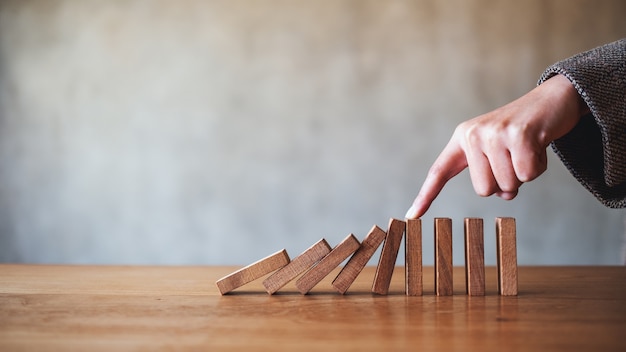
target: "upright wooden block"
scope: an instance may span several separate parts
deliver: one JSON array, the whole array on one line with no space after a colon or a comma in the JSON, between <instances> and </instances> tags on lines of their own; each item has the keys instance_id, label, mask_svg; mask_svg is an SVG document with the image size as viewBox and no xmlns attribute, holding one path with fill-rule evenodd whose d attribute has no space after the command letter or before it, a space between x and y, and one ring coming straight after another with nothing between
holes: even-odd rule
<instances>
[{"instance_id":1,"label":"upright wooden block","mask_svg":"<svg viewBox=\"0 0 626 352\"><path fill-rule=\"evenodd\" d=\"M388 292L397 256L406 225L404 221L396 219L390 219L388 230L383 246L373 282L372 292L377 294L384 295L388 294Z\"/></svg>"},{"instance_id":2,"label":"upright wooden block","mask_svg":"<svg viewBox=\"0 0 626 352\"><path fill-rule=\"evenodd\" d=\"M288 264L290 261L289 257L285 249L284 249L273 254L234 272L218 280L216 284L221 294L223 295L233 290L272 272Z\"/></svg>"},{"instance_id":3,"label":"upright wooden block","mask_svg":"<svg viewBox=\"0 0 626 352\"><path fill-rule=\"evenodd\" d=\"M384 240L386 235L386 233L378 226L374 225L357 250L334 280L332 284L334 288L342 294L344 294L360 273L374 253Z\"/></svg>"},{"instance_id":4,"label":"upright wooden block","mask_svg":"<svg viewBox=\"0 0 626 352\"><path fill-rule=\"evenodd\" d=\"M464 220L465 256L466 292L471 296L485 296L485 278L484 255L484 242L483 219L479 218L467 218Z\"/></svg>"},{"instance_id":5,"label":"upright wooden block","mask_svg":"<svg viewBox=\"0 0 626 352\"><path fill-rule=\"evenodd\" d=\"M447 296L453 294L453 279L452 246L452 221L448 218L435 218L434 231L435 229L435 293L439 296Z\"/></svg>"},{"instance_id":6,"label":"upright wooden block","mask_svg":"<svg viewBox=\"0 0 626 352\"><path fill-rule=\"evenodd\" d=\"M330 252L331 248L325 239L322 239L302 253L288 264L277 271L264 280L263 284L266 290L269 294L273 294L288 283L320 260Z\"/></svg>"},{"instance_id":7,"label":"upright wooden block","mask_svg":"<svg viewBox=\"0 0 626 352\"><path fill-rule=\"evenodd\" d=\"M413 296L421 296L423 293L423 283L422 279L423 275L422 264L422 230L421 219L408 219L406 223L405 246L405 283L406 295Z\"/></svg>"},{"instance_id":8,"label":"upright wooden block","mask_svg":"<svg viewBox=\"0 0 626 352\"><path fill-rule=\"evenodd\" d=\"M350 234L329 253L316 264L301 276L296 282L296 286L300 293L306 294L335 268L351 255L359 248L360 244L354 235Z\"/></svg>"},{"instance_id":9,"label":"upright wooden block","mask_svg":"<svg viewBox=\"0 0 626 352\"><path fill-rule=\"evenodd\" d=\"M517 255L516 244L516 224L514 218L506 217L497 217L496 222L497 263L498 285L498 291L502 296L518 295Z\"/></svg>"}]
</instances>

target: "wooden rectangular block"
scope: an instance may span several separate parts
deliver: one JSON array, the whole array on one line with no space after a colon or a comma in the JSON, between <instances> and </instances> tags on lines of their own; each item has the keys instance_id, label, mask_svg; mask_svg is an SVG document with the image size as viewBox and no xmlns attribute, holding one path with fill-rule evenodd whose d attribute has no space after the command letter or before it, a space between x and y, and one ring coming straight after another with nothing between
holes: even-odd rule
<instances>
[{"instance_id":1,"label":"wooden rectangular block","mask_svg":"<svg viewBox=\"0 0 626 352\"><path fill-rule=\"evenodd\" d=\"M264 280L263 284L266 290L269 294L273 294L288 283L320 260L330 252L331 248L325 239L322 239L307 249L288 264L277 271Z\"/></svg>"},{"instance_id":2,"label":"wooden rectangular block","mask_svg":"<svg viewBox=\"0 0 626 352\"><path fill-rule=\"evenodd\" d=\"M334 280L332 284L335 289L342 294L346 292L350 286L363 269L372 256L384 240L386 235L386 233L378 226L374 225L357 250Z\"/></svg>"},{"instance_id":3,"label":"wooden rectangular block","mask_svg":"<svg viewBox=\"0 0 626 352\"><path fill-rule=\"evenodd\" d=\"M406 223L405 246L405 283L406 295L413 296L421 296L423 293L423 284L422 279L423 275L422 262L422 228L421 219L408 219Z\"/></svg>"},{"instance_id":4,"label":"wooden rectangular block","mask_svg":"<svg viewBox=\"0 0 626 352\"><path fill-rule=\"evenodd\" d=\"M296 282L296 286L300 293L306 294L335 268L351 255L359 248L360 244L354 235L350 234L329 253L316 264L301 276Z\"/></svg>"},{"instance_id":5,"label":"wooden rectangular block","mask_svg":"<svg viewBox=\"0 0 626 352\"><path fill-rule=\"evenodd\" d=\"M376 270L372 288L372 292L377 294L384 295L388 294L389 287L395 266L397 256L406 225L404 221L396 219L390 219L389 225L387 233L380 256L378 265Z\"/></svg>"},{"instance_id":6,"label":"wooden rectangular block","mask_svg":"<svg viewBox=\"0 0 626 352\"><path fill-rule=\"evenodd\" d=\"M517 255L516 242L516 227L515 218L505 217L497 217L496 222L497 263L498 285L498 293L505 296L518 295Z\"/></svg>"},{"instance_id":7,"label":"wooden rectangular block","mask_svg":"<svg viewBox=\"0 0 626 352\"><path fill-rule=\"evenodd\" d=\"M453 294L452 239L452 221L448 218L434 218L435 241L435 294L439 296L447 296Z\"/></svg>"},{"instance_id":8,"label":"wooden rectangular block","mask_svg":"<svg viewBox=\"0 0 626 352\"><path fill-rule=\"evenodd\" d=\"M465 256L466 291L469 296L485 296L485 277L484 254L484 242L483 219L479 218L464 218Z\"/></svg>"},{"instance_id":9,"label":"wooden rectangular block","mask_svg":"<svg viewBox=\"0 0 626 352\"><path fill-rule=\"evenodd\" d=\"M216 284L221 294L223 295L233 290L272 272L288 264L290 261L289 257L285 249L284 249L238 270L216 281Z\"/></svg>"}]
</instances>

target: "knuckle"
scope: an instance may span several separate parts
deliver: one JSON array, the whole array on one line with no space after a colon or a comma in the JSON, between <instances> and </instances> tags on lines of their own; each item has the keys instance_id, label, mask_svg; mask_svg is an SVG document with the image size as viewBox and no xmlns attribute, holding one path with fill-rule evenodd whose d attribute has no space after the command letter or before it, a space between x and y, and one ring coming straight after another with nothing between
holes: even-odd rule
<instances>
[{"instance_id":1,"label":"knuckle","mask_svg":"<svg viewBox=\"0 0 626 352\"><path fill-rule=\"evenodd\" d=\"M517 184L509 184L511 185L507 185L504 187L500 187L500 189L502 192L511 193L515 193L519 189L519 185Z\"/></svg>"},{"instance_id":2,"label":"knuckle","mask_svg":"<svg viewBox=\"0 0 626 352\"><path fill-rule=\"evenodd\" d=\"M482 197L488 197L492 195L497 191L496 187L495 187L491 185L482 184L478 184L480 185L475 185L474 187L476 194Z\"/></svg>"},{"instance_id":3,"label":"knuckle","mask_svg":"<svg viewBox=\"0 0 626 352\"><path fill-rule=\"evenodd\" d=\"M482 138L480 129L474 124L465 124L462 129L463 137L463 138L467 145L474 146L480 145Z\"/></svg>"},{"instance_id":4,"label":"knuckle","mask_svg":"<svg viewBox=\"0 0 626 352\"><path fill-rule=\"evenodd\" d=\"M509 193L513 192L517 190L517 186L515 184L511 183L504 183L499 187L501 192Z\"/></svg>"},{"instance_id":5,"label":"knuckle","mask_svg":"<svg viewBox=\"0 0 626 352\"><path fill-rule=\"evenodd\" d=\"M529 182L535 179L541 175L541 174L547 170L547 164L543 158L539 156L536 156L531 159L532 161L529 166L519 171L517 177L522 182Z\"/></svg>"},{"instance_id":6,"label":"knuckle","mask_svg":"<svg viewBox=\"0 0 626 352\"><path fill-rule=\"evenodd\" d=\"M504 192L508 193L517 192L522 183L515 175L514 172L511 177L501 180L498 182L499 190L500 192Z\"/></svg>"},{"instance_id":7,"label":"knuckle","mask_svg":"<svg viewBox=\"0 0 626 352\"><path fill-rule=\"evenodd\" d=\"M538 177L537 171L533 169L524 169L519 172L518 177L519 178L521 182L529 182Z\"/></svg>"},{"instance_id":8,"label":"knuckle","mask_svg":"<svg viewBox=\"0 0 626 352\"><path fill-rule=\"evenodd\" d=\"M527 123L522 121L518 123L514 123L507 125L506 129L508 133L507 134L511 137L523 138L530 135L530 125Z\"/></svg>"},{"instance_id":9,"label":"knuckle","mask_svg":"<svg viewBox=\"0 0 626 352\"><path fill-rule=\"evenodd\" d=\"M431 167L428 172L428 178L439 181L449 179L450 170L442 163L440 162L435 162Z\"/></svg>"}]
</instances>

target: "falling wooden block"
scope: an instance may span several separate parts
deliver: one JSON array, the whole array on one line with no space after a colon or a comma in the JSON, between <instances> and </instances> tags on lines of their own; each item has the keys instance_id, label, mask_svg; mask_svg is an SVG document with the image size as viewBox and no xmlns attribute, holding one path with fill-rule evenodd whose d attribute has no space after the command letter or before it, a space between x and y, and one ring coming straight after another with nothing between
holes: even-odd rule
<instances>
[{"instance_id":1,"label":"falling wooden block","mask_svg":"<svg viewBox=\"0 0 626 352\"><path fill-rule=\"evenodd\" d=\"M496 222L497 263L498 289L499 294L505 296L518 295L517 257L516 242L516 227L515 218L505 217L497 217Z\"/></svg>"},{"instance_id":2,"label":"falling wooden block","mask_svg":"<svg viewBox=\"0 0 626 352\"><path fill-rule=\"evenodd\" d=\"M288 264L290 260L286 251L284 249L273 254L234 272L218 280L216 284L221 294L223 295L233 290L272 272Z\"/></svg>"},{"instance_id":3,"label":"falling wooden block","mask_svg":"<svg viewBox=\"0 0 626 352\"><path fill-rule=\"evenodd\" d=\"M335 268L351 255L359 248L360 244L354 235L350 234L324 257L305 273L296 281L296 286L300 293L306 294Z\"/></svg>"},{"instance_id":4,"label":"falling wooden block","mask_svg":"<svg viewBox=\"0 0 626 352\"><path fill-rule=\"evenodd\" d=\"M483 220L480 218L467 218L464 220L465 248L465 257L466 291L469 296L485 296L485 278L484 255L484 243Z\"/></svg>"},{"instance_id":5,"label":"falling wooden block","mask_svg":"<svg viewBox=\"0 0 626 352\"><path fill-rule=\"evenodd\" d=\"M264 280L263 284L266 290L269 294L273 294L289 282L312 266L325 256L331 251L331 248L325 239L322 239L316 243L294 259L288 264L277 271Z\"/></svg>"},{"instance_id":6,"label":"falling wooden block","mask_svg":"<svg viewBox=\"0 0 626 352\"><path fill-rule=\"evenodd\" d=\"M390 219L389 225L386 237L384 242L379 261L375 274L372 288L372 292L381 295L386 295L388 292L397 256L406 225L406 222L396 219Z\"/></svg>"},{"instance_id":7,"label":"falling wooden block","mask_svg":"<svg viewBox=\"0 0 626 352\"><path fill-rule=\"evenodd\" d=\"M453 295L452 239L452 221L448 218L435 218L435 291L436 295L441 296Z\"/></svg>"},{"instance_id":8,"label":"falling wooden block","mask_svg":"<svg viewBox=\"0 0 626 352\"><path fill-rule=\"evenodd\" d=\"M332 283L333 287L342 294L346 292L350 286L363 269L369 260L384 240L386 235L386 233L379 227L375 225L372 228L361 244L361 245L334 280Z\"/></svg>"},{"instance_id":9,"label":"falling wooden block","mask_svg":"<svg viewBox=\"0 0 626 352\"><path fill-rule=\"evenodd\" d=\"M413 296L420 296L423 294L422 269L422 230L421 219L408 219L406 223L405 246L405 283L406 295Z\"/></svg>"}]
</instances>

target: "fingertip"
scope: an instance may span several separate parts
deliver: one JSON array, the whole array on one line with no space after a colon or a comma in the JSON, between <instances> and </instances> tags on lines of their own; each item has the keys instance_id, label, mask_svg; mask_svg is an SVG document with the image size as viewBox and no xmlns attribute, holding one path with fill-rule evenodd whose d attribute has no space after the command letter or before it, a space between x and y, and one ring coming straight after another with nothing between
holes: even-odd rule
<instances>
[{"instance_id":1,"label":"fingertip","mask_svg":"<svg viewBox=\"0 0 626 352\"><path fill-rule=\"evenodd\" d=\"M414 202L408 210L405 216L405 218L410 219L416 219L422 214L419 214L417 206L416 206Z\"/></svg>"},{"instance_id":2,"label":"fingertip","mask_svg":"<svg viewBox=\"0 0 626 352\"><path fill-rule=\"evenodd\" d=\"M511 192L497 192L497 196L505 200L511 200L515 198L517 196L518 192L519 191L513 191Z\"/></svg>"},{"instance_id":3,"label":"fingertip","mask_svg":"<svg viewBox=\"0 0 626 352\"><path fill-rule=\"evenodd\" d=\"M422 194L419 194L407 212L405 216L406 219L417 219L421 217L427 211L430 206L432 199L431 201L425 200Z\"/></svg>"}]
</instances>

